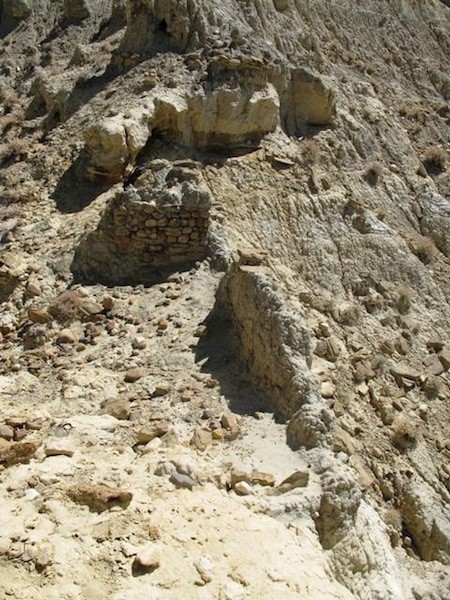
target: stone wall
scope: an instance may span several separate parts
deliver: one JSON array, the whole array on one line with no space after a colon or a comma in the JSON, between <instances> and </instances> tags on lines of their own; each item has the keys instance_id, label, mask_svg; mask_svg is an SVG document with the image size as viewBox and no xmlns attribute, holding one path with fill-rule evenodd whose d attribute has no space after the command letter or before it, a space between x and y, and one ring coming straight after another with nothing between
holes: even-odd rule
<instances>
[{"instance_id":1,"label":"stone wall","mask_svg":"<svg viewBox=\"0 0 450 600\"><path fill-rule=\"evenodd\" d=\"M95 231L89 234L77 249L72 267L76 278L86 282L100 281L108 284L143 283L153 280L158 271L191 264L205 258L211 199L209 191L205 186L194 181L170 179L160 187L146 184L137 189L133 186L117 194L110 203ZM180 177L189 175L189 169L171 170ZM160 170L158 177L163 177Z\"/></svg>"},{"instance_id":2,"label":"stone wall","mask_svg":"<svg viewBox=\"0 0 450 600\"><path fill-rule=\"evenodd\" d=\"M224 278L220 294L220 298L234 323L240 340L242 356L255 380L268 394L272 399L275 416L288 422L287 433L288 442L292 448L326 446L332 443L334 432L334 417L320 395L318 382L310 370L312 348L309 331L301 312L290 305L281 293L277 290L269 268L252 264L235 264ZM256 262L241 256L241 262Z\"/></svg>"}]
</instances>

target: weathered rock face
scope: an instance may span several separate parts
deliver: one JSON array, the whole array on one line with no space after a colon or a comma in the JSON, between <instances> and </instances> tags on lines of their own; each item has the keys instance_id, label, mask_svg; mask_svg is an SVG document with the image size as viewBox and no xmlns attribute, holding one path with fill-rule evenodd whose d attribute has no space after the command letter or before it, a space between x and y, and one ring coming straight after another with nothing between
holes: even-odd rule
<instances>
[{"instance_id":1,"label":"weathered rock face","mask_svg":"<svg viewBox=\"0 0 450 600\"><path fill-rule=\"evenodd\" d=\"M155 269L170 268L180 265L189 265L205 256L211 197L207 188L194 182L169 180L168 184L157 190L149 186L137 190L133 188L117 194L110 204L96 230L83 241L77 250L73 264L73 272L78 279L89 282L94 281L119 284L140 281L151 280Z\"/></svg>"},{"instance_id":2,"label":"weathered rock face","mask_svg":"<svg viewBox=\"0 0 450 600\"><path fill-rule=\"evenodd\" d=\"M423 217L421 221L421 228L423 233L432 237L436 245L443 254L450 257L450 202L439 194L435 192L427 194L423 202Z\"/></svg>"},{"instance_id":3,"label":"weathered rock face","mask_svg":"<svg viewBox=\"0 0 450 600\"><path fill-rule=\"evenodd\" d=\"M347 472L342 467L338 468L326 470L322 477L323 494L322 495L319 510L319 515L316 523L322 545L326 549L332 548L341 540L345 537L354 526L358 509L361 501L361 494L359 488L351 474Z\"/></svg>"},{"instance_id":4,"label":"weathered rock face","mask_svg":"<svg viewBox=\"0 0 450 600\"><path fill-rule=\"evenodd\" d=\"M404 587L402 583L402 575L393 549L390 544L385 531L385 527L376 511L364 501L360 499L357 489L349 495L350 486L344 483L340 490L338 485L335 489L336 496L332 502L340 502L343 512L338 515L335 523L348 525L339 530L333 520L329 521L330 531L340 532L343 536L332 548L330 553L332 562L337 579L347 587L358 598L370 597L383 599L402 600L406 597ZM320 504L322 508L330 502L328 498ZM357 509L355 514L355 501L358 496ZM326 490L324 494L328 495L330 490ZM348 511L348 515L342 515ZM341 493L343 497L339 499Z\"/></svg>"},{"instance_id":5,"label":"weathered rock face","mask_svg":"<svg viewBox=\"0 0 450 600\"><path fill-rule=\"evenodd\" d=\"M279 123L279 97L273 85L268 82L268 73L262 69L262 73L247 77L249 69L246 61L236 60L237 66L247 67L236 76L228 62L226 69L221 69L220 76L215 72L204 86L178 90L160 89L151 94L144 105L113 117L109 117L90 127L84 134L88 156L87 177L91 180L119 181L134 163L138 154L144 147L154 131L174 138L181 144L191 148L210 149L226 149L258 143L268 133L274 131Z\"/></svg>"},{"instance_id":6,"label":"weathered rock face","mask_svg":"<svg viewBox=\"0 0 450 600\"><path fill-rule=\"evenodd\" d=\"M191 97L188 102L187 127L181 126L181 134L184 142L199 147L211 148L256 143L267 133L274 130L278 122L278 97L273 86L269 85L261 90L252 90L244 91L240 89L220 89L208 94L201 94Z\"/></svg>"},{"instance_id":7,"label":"weathered rock face","mask_svg":"<svg viewBox=\"0 0 450 600\"><path fill-rule=\"evenodd\" d=\"M419 480L410 484L404 491L401 511L404 522L417 548L421 558L428 561L437 560L446 565L450 565L450 515L447 506L442 504L438 494L424 480Z\"/></svg>"},{"instance_id":8,"label":"weathered rock face","mask_svg":"<svg viewBox=\"0 0 450 600\"><path fill-rule=\"evenodd\" d=\"M276 290L269 270L259 266L236 265L226 277L223 284L222 293L238 332L243 356L251 373L256 379L269 393L273 401L275 413L280 417L289 421L287 433L288 441L292 448L323 446L328 445L333 440L334 424L332 415L322 400L318 391L318 383L309 369L311 357L311 344L308 330L301 314L290 307Z\"/></svg>"},{"instance_id":9,"label":"weathered rock face","mask_svg":"<svg viewBox=\"0 0 450 600\"><path fill-rule=\"evenodd\" d=\"M286 91L282 94L281 109L281 118L283 126L287 133L291 135L298 135L306 124L323 126L331 124L335 110L335 94L324 84L323 80L304 69L297 68L291 71L288 79Z\"/></svg>"},{"instance_id":10,"label":"weathered rock face","mask_svg":"<svg viewBox=\"0 0 450 600\"><path fill-rule=\"evenodd\" d=\"M122 53L132 54L137 53L146 55L154 52L157 47L163 45L168 49L179 50L186 50L192 43L192 34L191 23L196 17L198 11L197 2L176 2L172 0L127 0L127 30L121 46Z\"/></svg>"},{"instance_id":11,"label":"weathered rock face","mask_svg":"<svg viewBox=\"0 0 450 600\"><path fill-rule=\"evenodd\" d=\"M69 74L64 74L57 79L40 74L35 80L32 87L32 92L34 96L35 103L44 105L46 111L49 119L65 120L68 115L68 101L71 95L74 85L73 75Z\"/></svg>"}]
</instances>

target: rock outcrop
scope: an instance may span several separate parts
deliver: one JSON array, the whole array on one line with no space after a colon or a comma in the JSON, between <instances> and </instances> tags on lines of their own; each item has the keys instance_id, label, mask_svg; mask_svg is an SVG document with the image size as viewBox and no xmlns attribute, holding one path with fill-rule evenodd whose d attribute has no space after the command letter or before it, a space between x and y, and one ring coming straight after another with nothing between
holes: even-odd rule
<instances>
[{"instance_id":1,"label":"rock outcrop","mask_svg":"<svg viewBox=\"0 0 450 600\"><path fill-rule=\"evenodd\" d=\"M89 180L96 181L120 181L134 163L139 152L145 147L151 131L149 123L151 111L143 109L131 111L125 115L119 115L105 119L89 128L84 134L88 155L88 163L86 175Z\"/></svg>"},{"instance_id":2,"label":"rock outcrop","mask_svg":"<svg viewBox=\"0 0 450 600\"><path fill-rule=\"evenodd\" d=\"M422 559L429 561L437 560L446 565L450 565L450 514L447 506L442 506L438 494L424 480L417 480L410 483L404 490L402 499L401 510L403 520Z\"/></svg>"},{"instance_id":3,"label":"rock outcrop","mask_svg":"<svg viewBox=\"0 0 450 600\"><path fill-rule=\"evenodd\" d=\"M323 80L304 69L297 68L289 72L286 89L281 97L281 122L286 132L290 135L301 135L307 125L325 126L331 124L335 113L335 95L331 89L325 85Z\"/></svg>"}]
</instances>

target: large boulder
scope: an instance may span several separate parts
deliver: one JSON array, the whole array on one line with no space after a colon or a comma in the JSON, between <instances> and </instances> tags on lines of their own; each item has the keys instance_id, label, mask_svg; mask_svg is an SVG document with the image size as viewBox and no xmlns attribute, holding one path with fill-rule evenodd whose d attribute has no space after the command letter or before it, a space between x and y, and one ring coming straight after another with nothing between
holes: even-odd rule
<instances>
[{"instance_id":1,"label":"large boulder","mask_svg":"<svg viewBox=\"0 0 450 600\"><path fill-rule=\"evenodd\" d=\"M81 20L89 17L91 13L90 3L89 0L64 0L64 11L66 18L70 19Z\"/></svg>"},{"instance_id":2,"label":"large boulder","mask_svg":"<svg viewBox=\"0 0 450 600\"><path fill-rule=\"evenodd\" d=\"M100 180L112 182L120 181L126 173L129 166L133 164L138 154L147 143L150 133L149 122L151 113L145 109L135 109L125 115L121 114L107 118L91 126L84 134L89 159L86 176L91 180Z\"/></svg>"},{"instance_id":3,"label":"large boulder","mask_svg":"<svg viewBox=\"0 0 450 600\"><path fill-rule=\"evenodd\" d=\"M264 89L246 92L241 89L220 89L208 94L200 94L189 98L189 106L188 125L183 133L184 141L200 147L223 146L230 146L249 143L259 140L268 133L274 131L279 121L279 100L277 92L272 85L268 84Z\"/></svg>"},{"instance_id":4,"label":"large boulder","mask_svg":"<svg viewBox=\"0 0 450 600\"><path fill-rule=\"evenodd\" d=\"M32 10L32 5L31 0L6 0L4 3L6 11L14 18L18 20L22 20L27 18L31 14Z\"/></svg>"}]
</instances>

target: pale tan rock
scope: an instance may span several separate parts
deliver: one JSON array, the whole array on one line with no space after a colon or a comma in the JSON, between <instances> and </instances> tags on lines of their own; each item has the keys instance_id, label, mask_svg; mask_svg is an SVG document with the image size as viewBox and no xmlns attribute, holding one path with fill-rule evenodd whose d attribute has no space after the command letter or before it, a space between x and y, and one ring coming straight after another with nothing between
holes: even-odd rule
<instances>
[{"instance_id":1,"label":"pale tan rock","mask_svg":"<svg viewBox=\"0 0 450 600\"><path fill-rule=\"evenodd\" d=\"M402 364L397 364L391 367L391 372L396 378L400 379L404 379L414 381L418 381L420 378L420 373L412 368L406 365Z\"/></svg>"},{"instance_id":2,"label":"pale tan rock","mask_svg":"<svg viewBox=\"0 0 450 600\"><path fill-rule=\"evenodd\" d=\"M171 388L170 384L166 382L160 382L155 385L155 388L152 394L152 397L159 397L167 395L170 392Z\"/></svg>"},{"instance_id":3,"label":"pale tan rock","mask_svg":"<svg viewBox=\"0 0 450 600\"><path fill-rule=\"evenodd\" d=\"M235 487L236 483L240 482L241 481L245 481L250 484L251 480L251 475L245 471L244 471L240 469L232 469L232 470L230 474L230 482L232 487Z\"/></svg>"},{"instance_id":4,"label":"pale tan rock","mask_svg":"<svg viewBox=\"0 0 450 600\"><path fill-rule=\"evenodd\" d=\"M90 159L86 174L89 179L93 180L120 181L124 175L128 166L133 163L138 153L146 145L149 135L149 129L148 122L153 110L142 108L130 111L128 119L125 115L118 115L99 122L89 128L84 135L87 148Z\"/></svg>"},{"instance_id":5,"label":"pale tan rock","mask_svg":"<svg viewBox=\"0 0 450 600\"><path fill-rule=\"evenodd\" d=\"M237 495L244 496L250 495L254 492L253 491L250 485L250 484L245 481L238 481L234 486L233 488Z\"/></svg>"},{"instance_id":6,"label":"pale tan rock","mask_svg":"<svg viewBox=\"0 0 450 600\"><path fill-rule=\"evenodd\" d=\"M107 401L104 406L104 411L108 414L120 420L128 420L130 416L131 412L131 405L130 401L124 398L114 398Z\"/></svg>"},{"instance_id":7,"label":"pale tan rock","mask_svg":"<svg viewBox=\"0 0 450 600\"><path fill-rule=\"evenodd\" d=\"M28 295L33 296L38 296L42 293L42 289L38 282L34 281L30 281L27 285L26 291Z\"/></svg>"},{"instance_id":8,"label":"pale tan rock","mask_svg":"<svg viewBox=\"0 0 450 600\"><path fill-rule=\"evenodd\" d=\"M52 316L43 309L33 308L28 308L28 317L30 321L41 324L45 324L52 320Z\"/></svg>"},{"instance_id":9,"label":"pale tan rock","mask_svg":"<svg viewBox=\"0 0 450 600\"><path fill-rule=\"evenodd\" d=\"M201 325L199 326L198 326L194 333L194 336L199 338L204 337L207 333L207 328L205 325Z\"/></svg>"},{"instance_id":10,"label":"pale tan rock","mask_svg":"<svg viewBox=\"0 0 450 600\"><path fill-rule=\"evenodd\" d=\"M273 487L275 484L275 476L272 474L259 471L252 471L250 478L252 484L257 484L263 486Z\"/></svg>"},{"instance_id":11,"label":"pale tan rock","mask_svg":"<svg viewBox=\"0 0 450 600\"><path fill-rule=\"evenodd\" d=\"M130 369L126 372L124 381L128 383L133 383L137 381L143 377L144 375L144 370L141 368L138 367Z\"/></svg>"},{"instance_id":12,"label":"pale tan rock","mask_svg":"<svg viewBox=\"0 0 450 600\"><path fill-rule=\"evenodd\" d=\"M230 412L225 412L221 417L221 423L224 428L232 431L237 429L239 426L239 419L235 414Z\"/></svg>"},{"instance_id":13,"label":"pale tan rock","mask_svg":"<svg viewBox=\"0 0 450 600\"><path fill-rule=\"evenodd\" d=\"M285 121L285 127L291 133L298 131L302 122L318 125L325 125L332 122L335 112L335 94L330 88L326 86L321 78L306 69L298 68L291 71L291 76L288 86L288 90L282 104L282 110Z\"/></svg>"},{"instance_id":14,"label":"pale tan rock","mask_svg":"<svg viewBox=\"0 0 450 600\"><path fill-rule=\"evenodd\" d=\"M189 390L189 389L183 391L180 398L182 402L190 402L192 399L194 395L194 394L193 390Z\"/></svg>"},{"instance_id":15,"label":"pale tan rock","mask_svg":"<svg viewBox=\"0 0 450 600\"><path fill-rule=\"evenodd\" d=\"M147 344L146 339L142 336L136 336L132 341L132 348L135 349L141 349L139 350L145 349L145 348Z\"/></svg>"},{"instance_id":16,"label":"pale tan rock","mask_svg":"<svg viewBox=\"0 0 450 600\"><path fill-rule=\"evenodd\" d=\"M169 326L169 322L165 319L160 319L157 324L157 329L161 331L165 331L168 327Z\"/></svg>"},{"instance_id":17,"label":"pale tan rock","mask_svg":"<svg viewBox=\"0 0 450 600\"><path fill-rule=\"evenodd\" d=\"M437 376L441 374L445 371L444 367L438 356L434 355L428 358L425 362L426 370L426 374L430 376Z\"/></svg>"},{"instance_id":18,"label":"pale tan rock","mask_svg":"<svg viewBox=\"0 0 450 600\"><path fill-rule=\"evenodd\" d=\"M6 419L6 424L13 428L17 428L25 426L27 422L27 418L25 416L13 415L15 416L11 416Z\"/></svg>"},{"instance_id":19,"label":"pale tan rock","mask_svg":"<svg viewBox=\"0 0 450 600\"><path fill-rule=\"evenodd\" d=\"M155 423L150 423L146 425L139 430L137 434L138 442L145 444L158 437L162 437L168 432L170 427L170 423L166 421L162 421Z\"/></svg>"},{"instance_id":20,"label":"pale tan rock","mask_svg":"<svg viewBox=\"0 0 450 600\"><path fill-rule=\"evenodd\" d=\"M195 567L200 576L201 580L205 583L210 583L213 578L213 574L214 564L209 556L201 556L195 563Z\"/></svg>"},{"instance_id":21,"label":"pale tan rock","mask_svg":"<svg viewBox=\"0 0 450 600\"><path fill-rule=\"evenodd\" d=\"M71 457L75 454L75 447L72 441L64 438L56 439L47 442L45 446L45 452L46 456L57 456L59 455Z\"/></svg>"},{"instance_id":22,"label":"pale tan rock","mask_svg":"<svg viewBox=\"0 0 450 600\"><path fill-rule=\"evenodd\" d=\"M401 514L421 558L426 561L437 560L446 565L450 565L450 532L448 508L440 502L436 491L427 483L420 478L414 478L406 487L402 495Z\"/></svg>"},{"instance_id":23,"label":"pale tan rock","mask_svg":"<svg viewBox=\"0 0 450 600\"><path fill-rule=\"evenodd\" d=\"M105 296L102 300L102 305L105 310L110 311L114 308L115 304L115 301L113 297L109 296Z\"/></svg>"},{"instance_id":24,"label":"pale tan rock","mask_svg":"<svg viewBox=\"0 0 450 600\"><path fill-rule=\"evenodd\" d=\"M15 463L26 462L33 457L37 449L37 444L33 442L13 442L7 441L0 437L0 462L8 466L15 464Z\"/></svg>"},{"instance_id":25,"label":"pale tan rock","mask_svg":"<svg viewBox=\"0 0 450 600\"><path fill-rule=\"evenodd\" d=\"M334 395L336 390L336 386L333 382L329 381L323 381L321 385L321 393L322 397L327 398L332 398Z\"/></svg>"},{"instance_id":26,"label":"pale tan rock","mask_svg":"<svg viewBox=\"0 0 450 600\"><path fill-rule=\"evenodd\" d=\"M308 485L310 474L308 470L297 470L284 480L276 487L277 491L283 493L290 490L294 489L298 487L304 487Z\"/></svg>"},{"instance_id":27,"label":"pale tan rock","mask_svg":"<svg viewBox=\"0 0 450 600\"><path fill-rule=\"evenodd\" d=\"M0 438L2 438L8 441L12 440L14 436L14 429L10 426L5 424L0 426Z\"/></svg>"},{"instance_id":28,"label":"pale tan rock","mask_svg":"<svg viewBox=\"0 0 450 600\"><path fill-rule=\"evenodd\" d=\"M211 444L212 440L212 436L211 432L200 427L197 427L194 431L193 435L191 439L190 444L199 450L204 451Z\"/></svg>"},{"instance_id":29,"label":"pale tan rock","mask_svg":"<svg viewBox=\"0 0 450 600\"><path fill-rule=\"evenodd\" d=\"M217 428L211 431L212 439L217 440L223 440L225 436L225 433L223 429L221 428Z\"/></svg>"},{"instance_id":30,"label":"pale tan rock","mask_svg":"<svg viewBox=\"0 0 450 600\"><path fill-rule=\"evenodd\" d=\"M193 95L188 100L189 129L181 131L184 141L189 141L199 146L208 146L214 144L237 144L245 142L250 138L256 138L261 137L275 129L279 121L279 97L274 87L270 83L262 89L254 92L241 89L221 89L205 95L201 94Z\"/></svg>"},{"instance_id":31,"label":"pale tan rock","mask_svg":"<svg viewBox=\"0 0 450 600\"><path fill-rule=\"evenodd\" d=\"M63 344L72 344L76 342L76 338L75 335L71 329L66 328L61 330L58 337L58 343Z\"/></svg>"},{"instance_id":32,"label":"pale tan rock","mask_svg":"<svg viewBox=\"0 0 450 600\"><path fill-rule=\"evenodd\" d=\"M104 308L103 305L96 302L87 298L81 301L79 305L80 311L87 316L94 316L103 312Z\"/></svg>"},{"instance_id":33,"label":"pale tan rock","mask_svg":"<svg viewBox=\"0 0 450 600\"><path fill-rule=\"evenodd\" d=\"M86 505L92 510L96 512L102 512L115 506L119 506L125 508L129 505L133 497L132 493L126 490L102 484L93 484L87 483L85 484L77 484L69 487L67 493L72 500L78 503Z\"/></svg>"},{"instance_id":34,"label":"pale tan rock","mask_svg":"<svg viewBox=\"0 0 450 600\"><path fill-rule=\"evenodd\" d=\"M133 572L137 573L141 572L146 573L154 571L160 567L160 556L158 551L151 545L150 545L139 550L133 562L132 569L133 567Z\"/></svg>"}]
</instances>

